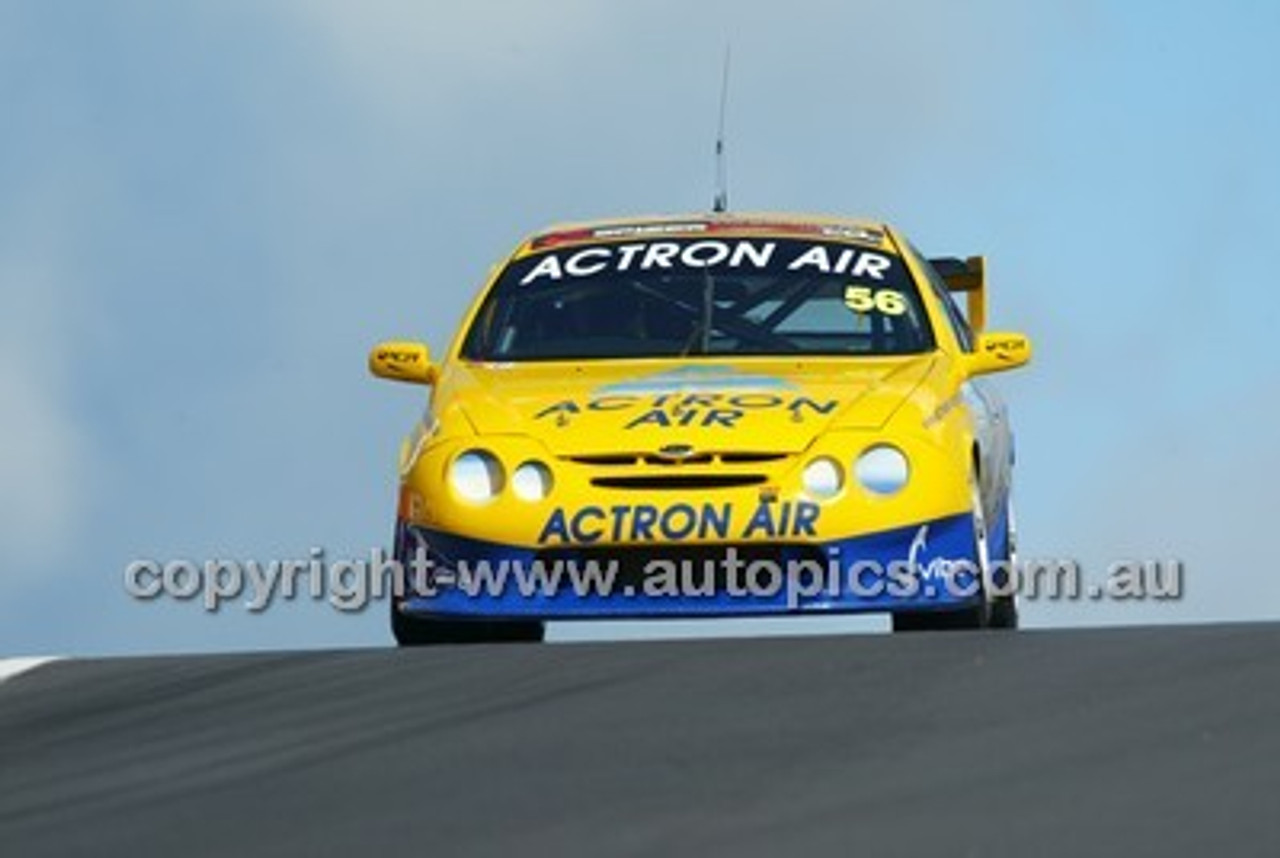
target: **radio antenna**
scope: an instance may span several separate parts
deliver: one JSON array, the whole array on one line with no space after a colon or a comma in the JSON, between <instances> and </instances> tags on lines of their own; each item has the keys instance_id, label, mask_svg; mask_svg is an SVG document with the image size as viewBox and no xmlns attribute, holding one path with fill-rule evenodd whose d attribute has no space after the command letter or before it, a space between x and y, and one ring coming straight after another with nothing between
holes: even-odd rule
<instances>
[{"instance_id":1,"label":"radio antenna","mask_svg":"<svg viewBox=\"0 0 1280 858\"><path fill-rule=\"evenodd\" d=\"M725 145L725 126L731 66L731 45L726 45L724 57L717 136L715 146L716 172L716 185L712 212L723 213L728 210L728 180L727 159Z\"/></svg>"}]
</instances>

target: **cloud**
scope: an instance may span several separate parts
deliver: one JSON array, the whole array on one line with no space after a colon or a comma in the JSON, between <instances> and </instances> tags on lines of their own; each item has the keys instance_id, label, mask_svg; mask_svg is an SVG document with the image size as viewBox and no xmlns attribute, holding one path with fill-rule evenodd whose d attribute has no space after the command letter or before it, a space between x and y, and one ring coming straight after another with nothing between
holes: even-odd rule
<instances>
[{"instance_id":1,"label":"cloud","mask_svg":"<svg viewBox=\"0 0 1280 858\"><path fill-rule=\"evenodd\" d=\"M0 246L0 416L0 565L7 583L43 572L74 544L84 499L92 482L85 428L77 414L71 385L75 332L66 323L72 316L62 303L66 290L62 274L50 265L54 255L22 248L21 236L10 235Z\"/></svg>"},{"instance_id":2,"label":"cloud","mask_svg":"<svg viewBox=\"0 0 1280 858\"><path fill-rule=\"evenodd\" d=\"M16 356L12 341L0 346L0 409L4 414L4 440L0 447L0 562L8 580L30 570L53 549L70 540L75 531L78 505L77 464L83 460L83 442L74 421L60 400L59 391L50 387L37 366Z\"/></svg>"}]
</instances>

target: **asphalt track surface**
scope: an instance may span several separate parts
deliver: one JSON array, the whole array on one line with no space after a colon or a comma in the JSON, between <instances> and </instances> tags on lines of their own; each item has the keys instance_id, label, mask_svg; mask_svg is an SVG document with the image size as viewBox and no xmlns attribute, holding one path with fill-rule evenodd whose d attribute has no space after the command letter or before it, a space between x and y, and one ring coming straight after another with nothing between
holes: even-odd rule
<instances>
[{"instance_id":1,"label":"asphalt track surface","mask_svg":"<svg viewBox=\"0 0 1280 858\"><path fill-rule=\"evenodd\" d=\"M85 855L787 855L1280 855L1280 624L1171 628L485 647L57 662L0 685L0 856Z\"/></svg>"}]
</instances>

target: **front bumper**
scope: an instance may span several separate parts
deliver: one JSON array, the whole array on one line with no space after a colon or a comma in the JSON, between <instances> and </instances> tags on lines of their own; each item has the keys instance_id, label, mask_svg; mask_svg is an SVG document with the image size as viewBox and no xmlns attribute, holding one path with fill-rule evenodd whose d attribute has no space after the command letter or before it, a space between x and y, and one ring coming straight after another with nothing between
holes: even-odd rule
<instances>
[{"instance_id":1,"label":"front bumper","mask_svg":"<svg viewBox=\"0 0 1280 858\"><path fill-rule=\"evenodd\" d=\"M766 616L770 615L949 610L974 605L982 598L971 515L964 513L842 540L795 543L750 542L728 545L651 544L614 546L566 546L540 550L485 542L402 522L397 526L396 557L401 566L396 607L406 614L466 619L543 619Z\"/></svg>"}]
</instances>

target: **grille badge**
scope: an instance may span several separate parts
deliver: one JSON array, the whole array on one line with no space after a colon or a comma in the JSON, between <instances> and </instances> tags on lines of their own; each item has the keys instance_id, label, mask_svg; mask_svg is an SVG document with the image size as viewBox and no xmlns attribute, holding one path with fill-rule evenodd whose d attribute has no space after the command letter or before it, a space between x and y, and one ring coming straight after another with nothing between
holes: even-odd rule
<instances>
[{"instance_id":1,"label":"grille badge","mask_svg":"<svg viewBox=\"0 0 1280 858\"><path fill-rule=\"evenodd\" d=\"M695 449L692 445L683 443L672 443L660 447L656 452L656 456L660 459L671 462L681 462L689 459L695 455Z\"/></svg>"}]
</instances>

